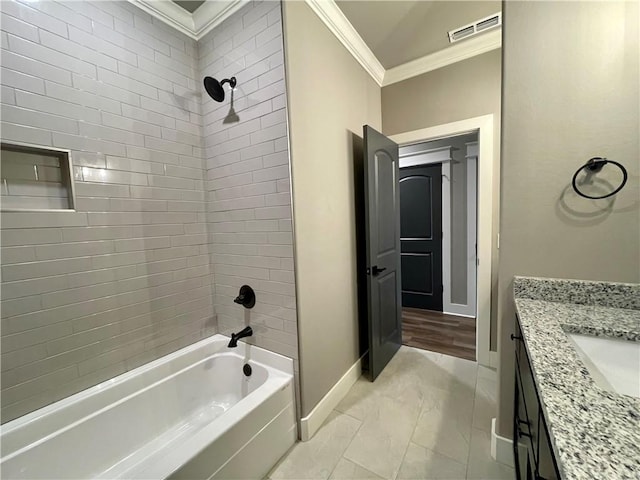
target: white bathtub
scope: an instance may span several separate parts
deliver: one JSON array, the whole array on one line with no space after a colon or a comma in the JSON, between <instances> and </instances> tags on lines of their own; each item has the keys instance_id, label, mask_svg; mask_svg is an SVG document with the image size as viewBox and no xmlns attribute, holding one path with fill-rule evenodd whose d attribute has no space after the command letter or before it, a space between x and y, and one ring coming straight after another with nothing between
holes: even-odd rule
<instances>
[{"instance_id":1,"label":"white bathtub","mask_svg":"<svg viewBox=\"0 0 640 480\"><path fill-rule=\"evenodd\" d=\"M228 337L216 335L167 356L3 425L0 429L1 453L0 466L3 479L65 479L112 478L143 479L186 478L261 479L292 445L297 438L293 386L293 365L290 359L241 342L236 349L227 349ZM250 363L253 373L247 378L243 373L244 363Z\"/></svg>"}]
</instances>

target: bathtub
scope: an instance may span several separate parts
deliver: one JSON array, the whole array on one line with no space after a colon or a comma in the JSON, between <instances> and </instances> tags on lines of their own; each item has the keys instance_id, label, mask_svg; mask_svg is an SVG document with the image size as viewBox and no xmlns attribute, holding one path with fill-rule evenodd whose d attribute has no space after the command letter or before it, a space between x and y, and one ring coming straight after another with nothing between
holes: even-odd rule
<instances>
[{"instance_id":1,"label":"bathtub","mask_svg":"<svg viewBox=\"0 0 640 480\"><path fill-rule=\"evenodd\" d=\"M236 349L227 349L228 337L215 335L188 347L10 422L0 427L1 456L0 465L3 479L112 479L116 478L137 479L210 479L261 479L297 439L293 387L293 365L290 359L241 342ZM247 362L253 372L247 377L242 371Z\"/></svg>"}]
</instances>

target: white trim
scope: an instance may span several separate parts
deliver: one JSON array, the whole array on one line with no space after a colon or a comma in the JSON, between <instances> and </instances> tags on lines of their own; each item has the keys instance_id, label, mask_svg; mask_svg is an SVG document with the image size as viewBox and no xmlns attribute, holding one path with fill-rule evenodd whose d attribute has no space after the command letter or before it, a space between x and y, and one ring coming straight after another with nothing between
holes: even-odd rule
<instances>
[{"instance_id":1,"label":"white trim","mask_svg":"<svg viewBox=\"0 0 640 480\"><path fill-rule=\"evenodd\" d=\"M497 351L490 351L489 354L489 367L493 369L497 369L498 367L499 360L498 353Z\"/></svg>"},{"instance_id":2,"label":"white trim","mask_svg":"<svg viewBox=\"0 0 640 480\"><path fill-rule=\"evenodd\" d=\"M499 182L499 152L494 145L494 114L482 116L399 134L389 137L395 142L401 145L413 144L444 137L478 131L479 152L477 210L478 214L477 225L478 260L477 277L477 288L476 325L477 329L476 342L477 361L482 365L490 365L490 329L491 307L491 290L492 286L491 277L493 225L493 204L492 200L494 185L494 179Z\"/></svg>"},{"instance_id":3,"label":"white trim","mask_svg":"<svg viewBox=\"0 0 640 480\"><path fill-rule=\"evenodd\" d=\"M476 298L477 292L477 273L476 254L477 232L477 149L477 142L475 142L474 148L476 155L470 156L471 146L467 144L466 179L467 177L467 206L466 210L467 218L467 298L468 314L475 317Z\"/></svg>"},{"instance_id":4,"label":"white trim","mask_svg":"<svg viewBox=\"0 0 640 480\"><path fill-rule=\"evenodd\" d=\"M385 69L344 14L337 5L334 0L305 0L308 6L312 9L335 36L379 85L382 86L385 73Z\"/></svg>"},{"instance_id":5,"label":"white trim","mask_svg":"<svg viewBox=\"0 0 640 480\"><path fill-rule=\"evenodd\" d=\"M441 185L442 201L441 227L442 229L442 290L443 310L449 309L451 302L451 240L452 236L451 221L451 162L442 163L442 181Z\"/></svg>"},{"instance_id":6,"label":"white trim","mask_svg":"<svg viewBox=\"0 0 640 480\"><path fill-rule=\"evenodd\" d=\"M248 0L228 0L226 1L205 1L193 14L193 25L197 41L202 38L217 26L248 3Z\"/></svg>"},{"instance_id":7,"label":"white trim","mask_svg":"<svg viewBox=\"0 0 640 480\"><path fill-rule=\"evenodd\" d=\"M496 418L492 418L491 427L491 457L498 462L514 468L513 444L512 440L501 436L496 433ZM520 455L521 459L524 455Z\"/></svg>"},{"instance_id":8,"label":"white trim","mask_svg":"<svg viewBox=\"0 0 640 480\"><path fill-rule=\"evenodd\" d=\"M173 2L166 0L127 0L149 14L193 39L199 40L205 35L231 15L244 6L249 1L247 0L206 1L192 14Z\"/></svg>"},{"instance_id":9,"label":"white trim","mask_svg":"<svg viewBox=\"0 0 640 480\"><path fill-rule=\"evenodd\" d=\"M361 359L358 359L342 377L320 401L306 417L301 418L300 423L300 436L302 441L307 441L311 439L322 425L326 419L348 392L361 375Z\"/></svg>"},{"instance_id":10,"label":"white trim","mask_svg":"<svg viewBox=\"0 0 640 480\"><path fill-rule=\"evenodd\" d=\"M472 57L501 47L501 27L497 27L474 37L470 38L428 55L386 70L341 10L333 0L304 0L307 4L351 54L380 86L386 86ZM199 40L227 18L244 6L249 0L206 1L192 14L168 0L127 0L137 7L193 39Z\"/></svg>"},{"instance_id":11,"label":"white trim","mask_svg":"<svg viewBox=\"0 0 640 480\"><path fill-rule=\"evenodd\" d=\"M451 148L450 146L438 148L422 150L399 155L399 168L403 168L421 165L425 165L435 163L453 162Z\"/></svg>"},{"instance_id":12,"label":"white trim","mask_svg":"<svg viewBox=\"0 0 640 480\"><path fill-rule=\"evenodd\" d=\"M496 49L501 48L501 27L496 29L450 46L446 48L404 64L386 70L382 87L405 80L443 67L490 51Z\"/></svg>"}]
</instances>

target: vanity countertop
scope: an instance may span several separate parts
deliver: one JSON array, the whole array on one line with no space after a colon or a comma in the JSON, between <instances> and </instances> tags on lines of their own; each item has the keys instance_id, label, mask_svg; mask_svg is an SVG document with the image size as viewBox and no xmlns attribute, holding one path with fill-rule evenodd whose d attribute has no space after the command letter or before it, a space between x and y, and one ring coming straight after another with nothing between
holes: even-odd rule
<instances>
[{"instance_id":1,"label":"vanity countertop","mask_svg":"<svg viewBox=\"0 0 640 480\"><path fill-rule=\"evenodd\" d=\"M514 277L514 294L516 309L558 465L564 480L617 479L640 479L640 399L607 391L597 386L566 334L574 333L608 337L640 342L640 285L521 277Z\"/></svg>"}]
</instances>

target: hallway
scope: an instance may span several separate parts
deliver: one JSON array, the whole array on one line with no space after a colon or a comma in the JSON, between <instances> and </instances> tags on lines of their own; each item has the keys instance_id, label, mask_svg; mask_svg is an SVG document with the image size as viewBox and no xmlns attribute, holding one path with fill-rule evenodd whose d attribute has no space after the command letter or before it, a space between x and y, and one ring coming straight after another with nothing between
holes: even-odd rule
<instances>
[{"instance_id":1,"label":"hallway","mask_svg":"<svg viewBox=\"0 0 640 480\"><path fill-rule=\"evenodd\" d=\"M409 346L453 356L474 361L476 360L476 319L426 310L402 307L402 322L403 344Z\"/></svg>"},{"instance_id":2,"label":"hallway","mask_svg":"<svg viewBox=\"0 0 640 480\"><path fill-rule=\"evenodd\" d=\"M403 346L376 381L372 383L361 377L318 432L310 441L296 444L271 472L268 478L273 480L328 479L354 480L359 479L446 479L453 480L476 479L514 479L514 469L497 463L490 456L490 432L491 418L495 416L496 373L473 362L409 347Z\"/></svg>"}]
</instances>

